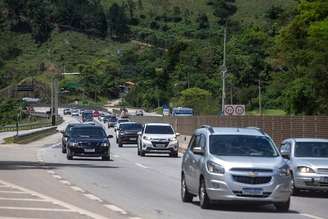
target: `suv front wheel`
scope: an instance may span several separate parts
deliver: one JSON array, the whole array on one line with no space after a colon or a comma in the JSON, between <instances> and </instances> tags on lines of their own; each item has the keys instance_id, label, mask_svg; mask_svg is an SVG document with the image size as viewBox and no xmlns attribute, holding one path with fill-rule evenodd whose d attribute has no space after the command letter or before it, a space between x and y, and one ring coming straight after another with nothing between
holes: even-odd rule
<instances>
[{"instance_id":1,"label":"suv front wheel","mask_svg":"<svg viewBox=\"0 0 328 219\"><path fill-rule=\"evenodd\" d=\"M202 177L200 181L199 193L200 207L203 209L209 209L211 204L211 202L207 194L205 181Z\"/></svg>"},{"instance_id":2,"label":"suv front wheel","mask_svg":"<svg viewBox=\"0 0 328 219\"><path fill-rule=\"evenodd\" d=\"M275 206L278 211L283 212L288 212L290 207L290 199L287 200L289 201L283 202L274 203Z\"/></svg>"},{"instance_id":3,"label":"suv front wheel","mask_svg":"<svg viewBox=\"0 0 328 219\"><path fill-rule=\"evenodd\" d=\"M192 202L193 198L193 195L190 193L189 193L186 183L184 174L182 174L181 179L181 198L183 202Z\"/></svg>"}]
</instances>

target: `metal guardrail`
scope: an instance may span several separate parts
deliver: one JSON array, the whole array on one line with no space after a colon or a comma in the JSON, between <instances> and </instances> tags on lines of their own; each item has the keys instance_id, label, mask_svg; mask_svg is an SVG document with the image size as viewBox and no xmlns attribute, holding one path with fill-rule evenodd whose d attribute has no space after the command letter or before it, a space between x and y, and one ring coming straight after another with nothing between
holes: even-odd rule
<instances>
[{"instance_id":1,"label":"metal guardrail","mask_svg":"<svg viewBox=\"0 0 328 219\"><path fill-rule=\"evenodd\" d=\"M50 115L44 112L30 112L31 117L32 116L44 118L50 118Z\"/></svg>"},{"instance_id":2,"label":"metal guardrail","mask_svg":"<svg viewBox=\"0 0 328 219\"><path fill-rule=\"evenodd\" d=\"M13 137L13 142L16 143L28 143L34 141L52 134L56 133L57 127L55 126L53 127L51 127L36 131L30 132L31 133L22 134L14 136Z\"/></svg>"},{"instance_id":3,"label":"metal guardrail","mask_svg":"<svg viewBox=\"0 0 328 219\"><path fill-rule=\"evenodd\" d=\"M27 130L40 128L53 126L52 125L52 122L49 120L50 121L42 122L29 123L23 124L19 124L18 126L18 130ZM7 125L5 126L1 126L0 128L0 132L17 131L17 129L16 125ZM61 117L60 116L57 120L56 125L57 125L63 122L63 118Z\"/></svg>"}]
</instances>

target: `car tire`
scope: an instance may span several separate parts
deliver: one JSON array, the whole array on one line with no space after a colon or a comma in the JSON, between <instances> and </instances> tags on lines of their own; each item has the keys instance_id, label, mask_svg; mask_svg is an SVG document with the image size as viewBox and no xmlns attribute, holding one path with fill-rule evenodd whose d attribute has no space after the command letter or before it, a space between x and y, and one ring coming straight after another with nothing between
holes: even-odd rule
<instances>
[{"instance_id":1,"label":"car tire","mask_svg":"<svg viewBox=\"0 0 328 219\"><path fill-rule=\"evenodd\" d=\"M206 184L204 179L202 177L200 180L199 193L200 207L203 209L209 209L211 205L211 203L210 199L207 194L206 188Z\"/></svg>"},{"instance_id":2,"label":"car tire","mask_svg":"<svg viewBox=\"0 0 328 219\"><path fill-rule=\"evenodd\" d=\"M65 153L63 154L67 153L66 146L62 145L62 153Z\"/></svg>"},{"instance_id":3,"label":"car tire","mask_svg":"<svg viewBox=\"0 0 328 219\"><path fill-rule=\"evenodd\" d=\"M276 206L277 211L282 212L288 212L290 207L290 199L287 200L289 201L283 202L274 203L275 208Z\"/></svg>"},{"instance_id":4,"label":"car tire","mask_svg":"<svg viewBox=\"0 0 328 219\"><path fill-rule=\"evenodd\" d=\"M293 174L291 176L291 193L294 197L295 196L299 195L300 191L300 189L296 187L295 186L295 180Z\"/></svg>"},{"instance_id":5,"label":"car tire","mask_svg":"<svg viewBox=\"0 0 328 219\"><path fill-rule=\"evenodd\" d=\"M104 156L102 156L102 160L105 161L109 161L110 160L110 156L108 155Z\"/></svg>"},{"instance_id":6,"label":"car tire","mask_svg":"<svg viewBox=\"0 0 328 219\"><path fill-rule=\"evenodd\" d=\"M66 155L68 161L69 160L73 160L73 156L71 155L69 151L68 151Z\"/></svg>"},{"instance_id":7,"label":"car tire","mask_svg":"<svg viewBox=\"0 0 328 219\"><path fill-rule=\"evenodd\" d=\"M178 152L171 152L170 155L170 157L176 157L174 158L178 157Z\"/></svg>"},{"instance_id":8,"label":"car tire","mask_svg":"<svg viewBox=\"0 0 328 219\"><path fill-rule=\"evenodd\" d=\"M118 143L118 147L123 147L123 144L122 143Z\"/></svg>"},{"instance_id":9,"label":"car tire","mask_svg":"<svg viewBox=\"0 0 328 219\"><path fill-rule=\"evenodd\" d=\"M182 174L181 179L181 198L183 202L192 202L193 198L193 195L190 193L189 193L186 183L184 174Z\"/></svg>"},{"instance_id":10,"label":"car tire","mask_svg":"<svg viewBox=\"0 0 328 219\"><path fill-rule=\"evenodd\" d=\"M138 145L137 151L137 155L140 156L141 155L140 150Z\"/></svg>"},{"instance_id":11,"label":"car tire","mask_svg":"<svg viewBox=\"0 0 328 219\"><path fill-rule=\"evenodd\" d=\"M145 157L146 154L145 151L144 152L141 148L140 155L143 157Z\"/></svg>"}]
</instances>

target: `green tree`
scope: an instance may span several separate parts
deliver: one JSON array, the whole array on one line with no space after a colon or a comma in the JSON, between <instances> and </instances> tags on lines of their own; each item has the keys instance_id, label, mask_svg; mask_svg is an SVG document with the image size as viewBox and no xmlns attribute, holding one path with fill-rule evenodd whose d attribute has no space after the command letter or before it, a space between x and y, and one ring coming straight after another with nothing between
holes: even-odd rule
<instances>
[{"instance_id":1,"label":"green tree","mask_svg":"<svg viewBox=\"0 0 328 219\"><path fill-rule=\"evenodd\" d=\"M112 39L116 39L122 41L127 40L128 35L130 31L128 24L128 19L125 13L125 10L123 6L119 6L116 2L110 8L108 14L108 20L110 35Z\"/></svg>"}]
</instances>

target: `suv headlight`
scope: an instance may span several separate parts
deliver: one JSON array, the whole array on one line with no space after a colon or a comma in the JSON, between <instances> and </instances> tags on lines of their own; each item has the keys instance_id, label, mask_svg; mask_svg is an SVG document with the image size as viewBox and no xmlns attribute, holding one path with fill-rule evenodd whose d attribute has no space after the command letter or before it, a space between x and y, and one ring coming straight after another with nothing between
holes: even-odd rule
<instances>
[{"instance_id":1,"label":"suv headlight","mask_svg":"<svg viewBox=\"0 0 328 219\"><path fill-rule=\"evenodd\" d=\"M143 139L146 140L151 140L151 138L147 136L143 136Z\"/></svg>"},{"instance_id":2,"label":"suv headlight","mask_svg":"<svg viewBox=\"0 0 328 219\"><path fill-rule=\"evenodd\" d=\"M171 138L170 137L169 141L177 141L177 138L175 137Z\"/></svg>"},{"instance_id":3,"label":"suv headlight","mask_svg":"<svg viewBox=\"0 0 328 219\"><path fill-rule=\"evenodd\" d=\"M103 142L102 144L101 142L101 146L106 147L110 146L109 145L107 142Z\"/></svg>"},{"instance_id":4,"label":"suv headlight","mask_svg":"<svg viewBox=\"0 0 328 219\"><path fill-rule=\"evenodd\" d=\"M312 168L304 166L301 166L297 167L297 170L301 173L315 173L315 172Z\"/></svg>"},{"instance_id":5,"label":"suv headlight","mask_svg":"<svg viewBox=\"0 0 328 219\"><path fill-rule=\"evenodd\" d=\"M290 169L286 166L284 166L280 168L279 167L278 172L279 176L290 176L291 174Z\"/></svg>"},{"instance_id":6,"label":"suv headlight","mask_svg":"<svg viewBox=\"0 0 328 219\"><path fill-rule=\"evenodd\" d=\"M72 142L68 144L70 145L69 146L75 147L78 146L78 143L74 142Z\"/></svg>"},{"instance_id":7,"label":"suv headlight","mask_svg":"<svg viewBox=\"0 0 328 219\"><path fill-rule=\"evenodd\" d=\"M211 161L208 161L207 164L207 168L210 173L219 174L224 174L225 172L225 171L224 167Z\"/></svg>"}]
</instances>

